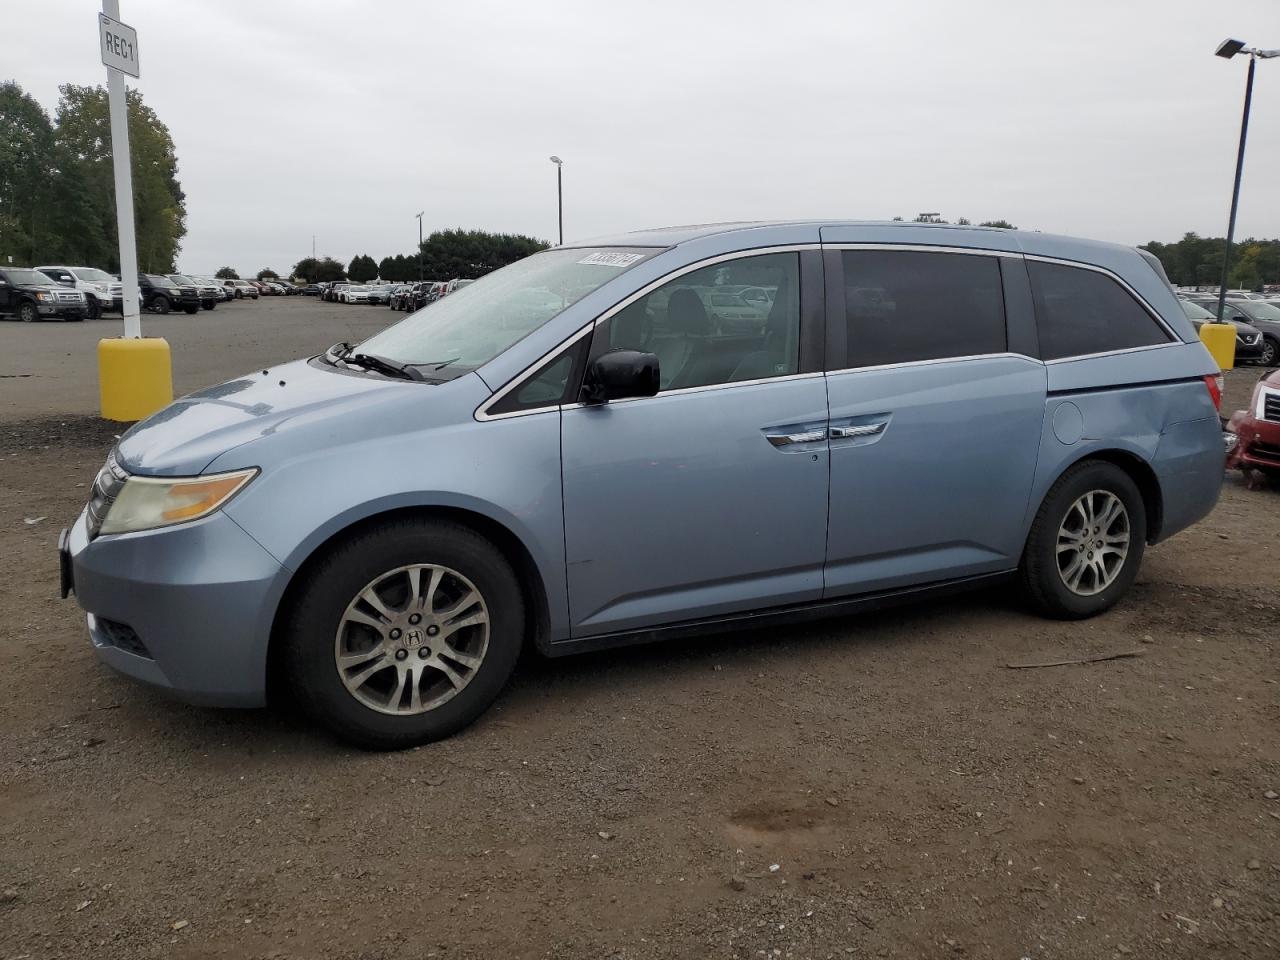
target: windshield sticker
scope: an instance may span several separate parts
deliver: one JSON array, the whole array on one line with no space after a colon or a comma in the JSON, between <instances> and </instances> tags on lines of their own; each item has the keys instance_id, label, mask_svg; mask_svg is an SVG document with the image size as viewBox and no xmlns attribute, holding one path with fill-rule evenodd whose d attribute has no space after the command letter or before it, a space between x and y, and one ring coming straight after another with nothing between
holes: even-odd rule
<instances>
[{"instance_id":1,"label":"windshield sticker","mask_svg":"<svg viewBox=\"0 0 1280 960\"><path fill-rule=\"evenodd\" d=\"M645 255L634 253L612 252L597 252L589 255L576 262L580 264L588 264L605 265L615 267L627 267L642 259Z\"/></svg>"}]
</instances>

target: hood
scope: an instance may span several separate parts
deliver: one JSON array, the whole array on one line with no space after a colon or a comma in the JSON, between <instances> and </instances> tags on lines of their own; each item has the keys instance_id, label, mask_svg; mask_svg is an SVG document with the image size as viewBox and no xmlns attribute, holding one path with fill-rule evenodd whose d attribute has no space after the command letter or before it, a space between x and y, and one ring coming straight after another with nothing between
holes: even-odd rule
<instances>
[{"instance_id":1,"label":"hood","mask_svg":"<svg viewBox=\"0 0 1280 960\"><path fill-rule=\"evenodd\" d=\"M345 374L301 360L259 371L183 397L129 430L120 440L115 454L119 463L130 472L153 475L199 475L217 457L238 446L314 420L367 406L372 398L399 399L407 390L424 389L424 385L386 380L373 376Z\"/></svg>"}]
</instances>

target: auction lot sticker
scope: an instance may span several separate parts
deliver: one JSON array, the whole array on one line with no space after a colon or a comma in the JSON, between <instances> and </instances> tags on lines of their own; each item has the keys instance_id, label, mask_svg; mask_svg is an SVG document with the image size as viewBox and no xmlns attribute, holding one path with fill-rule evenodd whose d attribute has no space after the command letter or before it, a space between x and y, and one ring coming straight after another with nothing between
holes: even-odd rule
<instances>
[{"instance_id":1,"label":"auction lot sticker","mask_svg":"<svg viewBox=\"0 0 1280 960\"><path fill-rule=\"evenodd\" d=\"M616 267L627 267L644 258L643 254L619 252L596 252L576 261L580 264L589 264L604 265Z\"/></svg>"}]
</instances>

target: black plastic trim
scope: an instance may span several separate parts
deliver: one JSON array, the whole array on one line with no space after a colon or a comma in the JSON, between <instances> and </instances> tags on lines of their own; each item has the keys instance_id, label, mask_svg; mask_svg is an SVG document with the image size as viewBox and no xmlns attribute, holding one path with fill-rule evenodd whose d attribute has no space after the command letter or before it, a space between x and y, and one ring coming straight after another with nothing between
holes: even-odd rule
<instances>
[{"instance_id":1,"label":"black plastic trim","mask_svg":"<svg viewBox=\"0 0 1280 960\"><path fill-rule=\"evenodd\" d=\"M936 597L941 597L1007 581L1015 575L1016 569L884 591L682 622L667 626L586 636L547 644L544 652L553 657L684 638L695 638L724 632L800 623L837 616L870 611Z\"/></svg>"}]
</instances>

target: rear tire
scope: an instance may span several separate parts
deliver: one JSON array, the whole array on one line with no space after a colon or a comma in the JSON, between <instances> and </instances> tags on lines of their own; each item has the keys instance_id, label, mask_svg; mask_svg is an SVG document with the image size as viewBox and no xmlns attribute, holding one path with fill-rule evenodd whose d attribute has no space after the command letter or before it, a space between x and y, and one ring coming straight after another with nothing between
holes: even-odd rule
<instances>
[{"instance_id":1,"label":"rear tire","mask_svg":"<svg viewBox=\"0 0 1280 960\"><path fill-rule=\"evenodd\" d=\"M1135 482L1124 470L1109 462L1088 459L1070 468L1047 493L1031 526L1019 570L1022 586L1032 605L1043 615L1059 619L1080 619L1096 615L1112 607L1131 587L1140 565L1147 534L1145 505Z\"/></svg>"},{"instance_id":2,"label":"rear tire","mask_svg":"<svg viewBox=\"0 0 1280 960\"><path fill-rule=\"evenodd\" d=\"M401 749L450 736L475 720L496 698L512 672L523 643L525 627L524 602L519 583L509 563L490 541L468 528L453 523L407 519L384 522L359 533L332 550L310 570L290 610L282 651L290 686L300 706L315 721L340 738L368 749ZM432 620L453 605L458 621L484 613L483 621L450 632L447 620ZM426 606L413 606L411 589L415 582ZM468 586L476 594L478 607L463 605ZM361 598L376 589L381 610ZM399 688L395 683L410 669L419 670ZM340 668L339 655L357 662ZM414 581L406 571L424 566ZM473 667L463 664L463 657L479 658ZM437 581L428 569L446 570ZM419 621L403 620L420 610Z\"/></svg>"}]
</instances>

